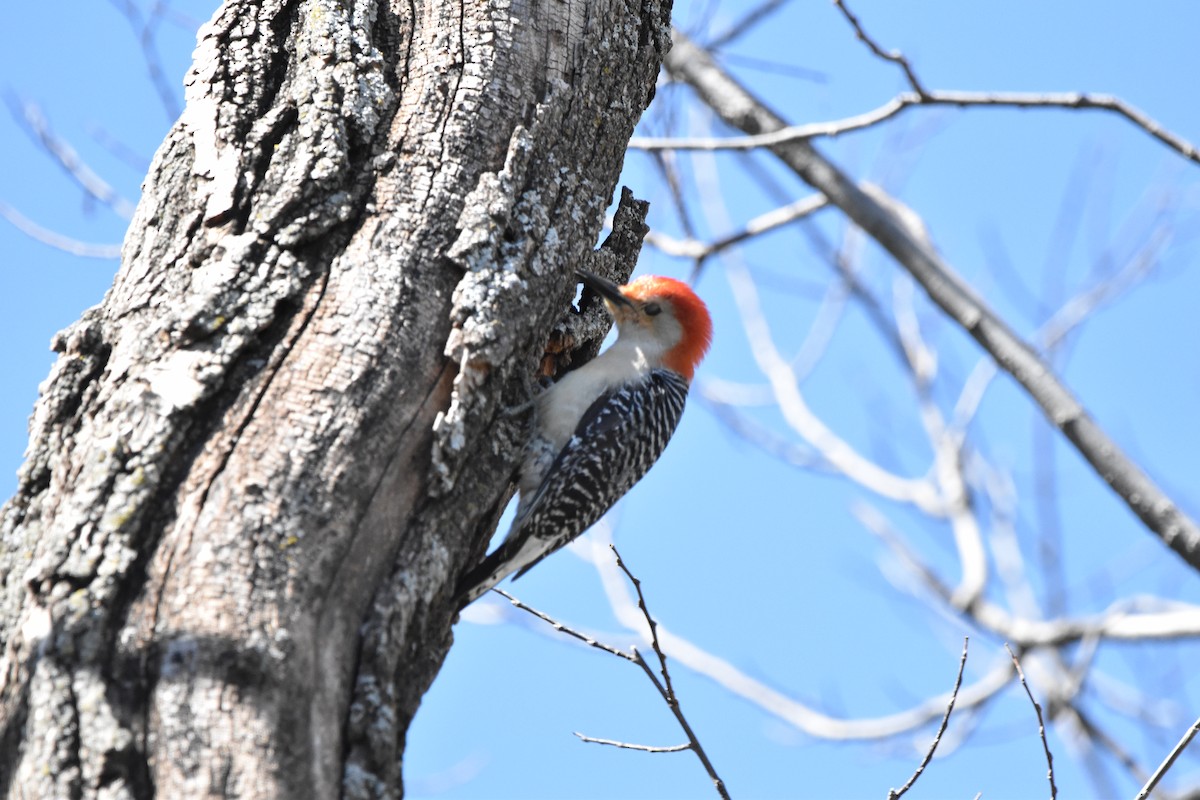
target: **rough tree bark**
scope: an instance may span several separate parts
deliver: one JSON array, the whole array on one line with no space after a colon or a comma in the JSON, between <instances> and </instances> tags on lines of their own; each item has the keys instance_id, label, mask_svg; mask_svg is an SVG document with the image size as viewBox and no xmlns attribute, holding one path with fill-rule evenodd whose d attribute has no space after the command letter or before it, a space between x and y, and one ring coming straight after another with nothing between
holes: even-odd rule
<instances>
[{"instance_id":1,"label":"rough tree bark","mask_svg":"<svg viewBox=\"0 0 1200 800\"><path fill-rule=\"evenodd\" d=\"M451 644L453 579L482 550L506 499L522 421L501 411L526 399L553 327L556 350L598 345L599 314L561 322L574 290L570 269L590 255L635 122L650 98L669 35L670 0L450 3L425 0L229 0L202 30L187 88L187 109L154 159L115 282L105 299L53 342L60 355L37 404L18 492L3 508L0 601L0 791L22 797L398 797L405 729ZM643 208L628 203L624 245L601 253L627 273Z\"/></svg>"}]
</instances>

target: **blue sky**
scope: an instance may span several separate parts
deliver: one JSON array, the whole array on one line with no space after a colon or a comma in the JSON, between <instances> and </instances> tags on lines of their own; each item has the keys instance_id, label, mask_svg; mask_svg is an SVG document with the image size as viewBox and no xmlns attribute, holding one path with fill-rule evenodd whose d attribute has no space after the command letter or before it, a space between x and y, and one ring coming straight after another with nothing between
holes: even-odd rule
<instances>
[{"instance_id":1,"label":"blue sky","mask_svg":"<svg viewBox=\"0 0 1200 800\"><path fill-rule=\"evenodd\" d=\"M1050 311L1160 235L1164 242L1156 270L1072 337L1056 365L1096 418L1192 516L1200 515L1200 426L1193 421L1200 394L1197 245L1200 169L1123 121L1100 112L915 109L877 130L819 143L821 150L857 179L880 183L922 215L941 254L1023 335L1031 336ZM609 517L613 534L663 626L765 685L834 716L857 718L896 713L952 684L964 633L973 635L964 683L976 682L1004 658L1003 641L974 631L910 590L902 570L850 511L856 503L873 503L952 584L958 577L948 532L839 478L781 463L729 432L703 404L693 401L664 459ZM478 608L455 630L456 642L410 733L405 765L410 797L698 797L712 790L690 754L645 754L580 743L571 732L657 745L683 741L671 717L637 667L557 637L538 621L500 606ZM1148 4L887 2L860 0L851 6L884 47L903 49L928 87L937 89L1102 92L1118 95L1192 142L1200 140L1200 111L1192 84L1200 69L1200 6L1185 0ZM1030 577L1041 601L1061 590L1069 614L1099 613L1117 599L1148 595L1200 603L1196 577L1147 533L1056 435L1012 382L1000 377L986 396L972 432L991 465L1013 485L1018 543L1031 565L1045 541L1045 514L1059 519L1063 568L1060 578ZM149 80L135 33L111 4L21 4L0 32L0 82L10 97L34 101L94 170L131 201L170 119ZM735 797L879 797L908 778L930 733L873 743L836 743L809 737L676 661L674 676L686 713ZM905 87L898 69L872 58L831 3L794 3L727 50L726 66L793 123L836 119L875 108ZM50 337L103 297L117 262L73 257L39 243L0 220L0 334L7 343L0 406L0 489L11 494L37 387L51 365ZM865 315L852 305L803 388L807 402L842 438L899 474L920 476L930 462L909 384ZM725 272L741 265L755 278L781 351L795 352L813 322L831 271L809 242L814 232L837 245L847 233L839 217L825 211L806 233L793 225L705 268L697 284L717 322L715 345L697 380L765 384L750 354ZM1194 667L1200 648L1189 644L1100 644L1093 693L1110 699L1135 686L1126 704L1163 717L1163 729L1135 725L1104 702L1086 703L1099 723L1151 769L1200 711ZM911 797L1044 797L1046 768L1028 702L1011 687L977 717L955 717L949 731L972 736L926 771ZM81 241L116 244L127 221L87 200L10 117L0 115L0 199L36 222ZM703 239L810 191L759 153L749 161L778 188L766 192L737 156L679 156L692 222ZM523 600L623 648L636 639L614 616L594 568L564 551L510 588ZM938 404L948 409L980 356L977 347L918 298L923 333L939 348ZM1090 767L1056 728L1049 737L1062 796L1131 796L1137 788L1119 769ZM212 2L177 0L157 39L165 70L178 87L194 41L194 23L210 16ZM645 134L723 132L682 90L661 88ZM645 155L631 154L622 181L653 203L649 222L658 232L682 237L680 217ZM740 6L681 6L675 20L699 37L720 31ZM875 248L865 247L860 265L866 282L890 301L896 270ZM640 270L686 277L692 265L646 250ZM1056 509L1034 502L1047 477L1033 465L1048 450L1053 458ZM768 406L747 411L765 429L788 437L778 411ZM749 57L818 72L817 77L759 69ZM1191 755L1176 765L1176 781L1200 775L1200 759ZM133 162L102 144L109 137L143 160ZM993 574L989 599L1005 599Z\"/></svg>"}]
</instances>

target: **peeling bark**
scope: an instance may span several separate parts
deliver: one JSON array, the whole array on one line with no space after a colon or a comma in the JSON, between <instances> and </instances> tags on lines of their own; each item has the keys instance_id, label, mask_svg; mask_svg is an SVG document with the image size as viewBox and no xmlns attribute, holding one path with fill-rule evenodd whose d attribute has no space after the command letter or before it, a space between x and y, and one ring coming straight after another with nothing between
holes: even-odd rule
<instances>
[{"instance_id":1,"label":"peeling bark","mask_svg":"<svg viewBox=\"0 0 1200 800\"><path fill-rule=\"evenodd\" d=\"M598 314L562 321L573 293L572 265L596 258L619 276L633 268L645 209L625 198L610 252L590 254L634 125L649 99L669 37L669 0L524 3L230 0L200 32L184 115L157 152L123 250L122 269L102 303L54 340L60 357L41 390L18 490L1 515L0 791L20 797L398 797L405 730L450 646L455 578L484 548L506 499L522 433L521 420L501 411L528 398L536 371L593 353L604 331Z\"/></svg>"}]
</instances>

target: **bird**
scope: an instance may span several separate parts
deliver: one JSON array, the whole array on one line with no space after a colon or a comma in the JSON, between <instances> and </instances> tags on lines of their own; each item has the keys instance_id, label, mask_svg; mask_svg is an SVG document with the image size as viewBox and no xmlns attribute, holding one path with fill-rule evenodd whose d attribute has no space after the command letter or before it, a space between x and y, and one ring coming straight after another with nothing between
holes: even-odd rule
<instances>
[{"instance_id":1,"label":"bird","mask_svg":"<svg viewBox=\"0 0 1200 800\"><path fill-rule=\"evenodd\" d=\"M576 269L576 277L603 300L617 327L618 337L610 347L588 363L566 374L534 399L531 431L524 449L518 479L520 499L512 526L502 544L459 579L456 594L460 610L512 573L518 578L548 555L569 543L602 517L658 460L681 418L694 372L712 345L712 320L705 304L685 283L668 277L647 275L620 286L585 269Z\"/></svg>"}]
</instances>

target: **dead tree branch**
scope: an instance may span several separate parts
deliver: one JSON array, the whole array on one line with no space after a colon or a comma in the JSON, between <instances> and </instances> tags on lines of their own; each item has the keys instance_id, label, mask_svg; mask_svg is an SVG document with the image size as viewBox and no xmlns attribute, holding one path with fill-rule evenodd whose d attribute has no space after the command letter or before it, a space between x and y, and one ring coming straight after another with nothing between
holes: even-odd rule
<instances>
[{"instance_id":1,"label":"dead tree branch","mask_svg":"<svg viewBox=\"0 0 1200 800\"><path fill-rule=\"evenodd\" d=\"M833 138L843 134L872 127L916 106L934 106L1088 110L1102 110L1119 115L1188 160L1200 164L1200 148L1165 127L1143 111L1119 98L1108 94L1069 92L1046 93L1030 92L985 92L938 90L921 95L914 92L901 93L876 109L836 121L779 127L766 133L737 137L662 138L656 137L633 137L629 148L648 151L663 150L749 150L765 148L823 137Z\"/></svg>"},{"instance_id":2,"label":"dead tree branch","mask_svg":"<svg viewBox=\"0 0 1200 800\"><path fill-rule=\"evenodd\" d=\"M657 631L662 648L688 669L710 679L730 692L796 729L816 738L839 741L862 740L881 740L909 733L942 717L949 699L949 693L926 699L910 708L884 716L855 719L838 718L817 710L758 680L690 640L667 630L660 624ZM644 620L620 570L607 557L609 544L603 531L593 530L588 541L583 543L591 548L586 557L599 572L611 608L618 621L631 630L643 630ZM978 708L987 704L1010 684L1013 673L1011 663L1004 658L978 681L959 690L956 706L959 710Z\"/></svg>"},{"instance_id":3,"label":"dead tree branch","mask_svg":"<svg viewBox=\"0 0 1200 800\"><path fill-rule=\"evenodd\" d=\"M100 244L81 241L41 226L7 204L0 202L0 215L20 231L30 237L49 246L80 257L104 259L114 259L120 256L121 246L117 244Z\"/></svg>"},{"instance_id":4,"label":"dead tree branch","mask_svg":"<svg viewBox=\"0 0 1200 800\"><path fill-rule=\"evenodd\" d=\"M1197 719L1151 776L1136 796L1135 800L1146 800L1157 785L1200 730L1200 719Z\"/></svg>"},{"instance_id":5,"label":"dead tree branch","mask_svg":"<svg viewBox=\"0 0 1200 800\"><path fill-rule=\"evenodd\" d=\"M841 11L853 28L858 39L866 44L869 49L879 58L896 64L902 69L909 84L918 95L924 97L927 93L905 56L900 51L886 51L873 39L866 33L857 17L851 12L842 0L834 0L834 5Z\"/></svg>"},{"instance_id":6,"label":"dead tree branch","mask_svg":"<svg viewBox=\"0 0 1200 800\"><path fill-rule=\"evenodd\" d=\"M957 699L958 691L961 686L968 651L969 637L964 637L963 649L956 678L946 710L935 736L922 761L907 782L898 790L889 790L888 800L899 800L916 782L932 759L937 748L947 728L950 717Z\"/></svg>"},{"instance_id":7,"label":"dead tree branch","mask_svg":"<svg viewBox=\"0 0 1200 800\"><path fill-rule=\"evenodd\" d=\"M695 259L699 263L729 248L807 217L827 206L828 202L822 195L812 195L760 215L750 220L738 230L722 236L710 242L703 242L693 238L677 239L652 230L646 236L645 242L670 256Z\"/></svg>"},{"instance_id":8,"label":"dead tree branch","mask_svg":"<svg viewBox=\"0 0 1200 800\"><path fill-rule=\"evenodd\" d=\"M709 43L710 48L716 49L731 43L785 5L788 0L765 0L757 6L751 9L722 33L712 39Z\"/></svg>"},{"instance_id":9,"label":"dead tree branch","mask_svg":"<svg viewBox=\"0 0 1200 800\"><path fill-rule=\"evenodd\" d=\"M498 588L493 588L492 591L506 598L513 606L530 614L545 622L556 630L580 641L587 645L637 664L637 659L631 654L607 644L574 629L558 621L541 611L529 606L510 594Z\"/></svg>"},{"instance_id":10,"label":"dead tree branch","mask_svg":"<svg viewBox=\"0 0 1200 800\"><path fill-rule=\"evenodd\" d=\"M979 343L1024 388L1045 414L1144 524L1194 568L1200 571L1200 527L1110 438L1040 356L999 318L928 244L921 240L892 209L860 188L808 142L800 140L770 148L796 174L827 197L884 248L922 285L932 300ZM677 32L665 65L675 78L689 84L724 121L751 134L777 132L787 126L717 65L708 54Z\"/></svg>"},{"instance_id":11,"label":"dead tree branch","mask_svg":"<svg viewBox=\"0 0 1200 800\"><path fill-rule=\"evenodd\" d=\"M1026 679L1019 661L1012 649L1006 645L1008 651L1021 684L1034 708L1037 717L1039 734L1046 758L1048 769L1047 775L1050 787L1050 794L1051 800L1055 800L1057 796L1057 789L1055 781L1053 762L1053 757L1047 742L1041 705L1035 699Z\"/></svg>"},{"instance_id":12,"label":"dead tree branch","mask_svg":"<svg viewBox=\"0 0 1200 800\"><path fill-rule=\"evenodd\" d=\"M590 737L575 731L574 735L582 741L588 743L593 743L625 749L654 753L682 752L691 749L691 744L687 743L671 746L650 746L624 742L615 740Z\"/></svg>"},{"instance_id":13,"label":"dead tree branch","mask_svg":"<svg viewBox=\"0 0 1200 800\"><path fill-rule=\"evenodd\" d=\"M30 135L39 145L45 149L88 196L109 207L120 217L127 220L132 218L135 206L95 172L79 155L77 151L64 139L54 132L40 106L32 101L22 100L11 94L7 98L12 116Z\"/></svg>"},{"instance_id":14,"label":"dead tree branch","mask_svg":"<svg viewBox=\"0 0 1200 800\"><path fill-rule=\"evenodd\" d=\"M719 776L683 713L668 670L666 657L658 637L657 623L649 611L643 594L640 580L633 574L624 562L615 546L610 544L617 565L625 574L634 587L638 597L638 606L644 617L650 633L652 647L658 659L663 682L659 683L635 647L633 651L640 665L662 695L688 739L690 747L697 755L714 784L715 789L722 798L729 800L729 794L723 781Z\"/></svg>"},{"instance_id":15,"label":"dead tree branch","mask_svg":"<svg viewBox=\"0 0 1200 800\"><path fill-rule=\"evenodd\" d=\"M636 647L627 652L599 641L592 637L580 632L525 604L503 590L492 590L505 597L516 607L534 615L557 630L590 646L638 665L661 695L689 741L684 745L664 747L633 744L616 740L593 738L574 732L582 741L647 752L676 752L691 750L696 754L711 779L718 794L725 800L729 800L729 793L682 710L667 665L667 659L658 638L657 625L646 605L640 582L625 565L615 547L610 544L617 565L625 574L636 589L639 605L650 632L651 645L659 661L661 681Z\"/></svg>"},{"instance_id":16,"label":"dead tree branch","mask_svg":"<svg viewBox=\"0 0 1200 800\"><path fill-rule=\"evenodd\" d=\"M154 2L148 15L144 14L140 8L131 0L108 0L123 15L138 40L149 79L159 98L162 107L169 123L174 122L179 116L182 110L180 104L181 85L174 83L167 76L157 49L156 37L158 25L162 20L167 9L162 1Z\"/></svg>"}]
</instances>

